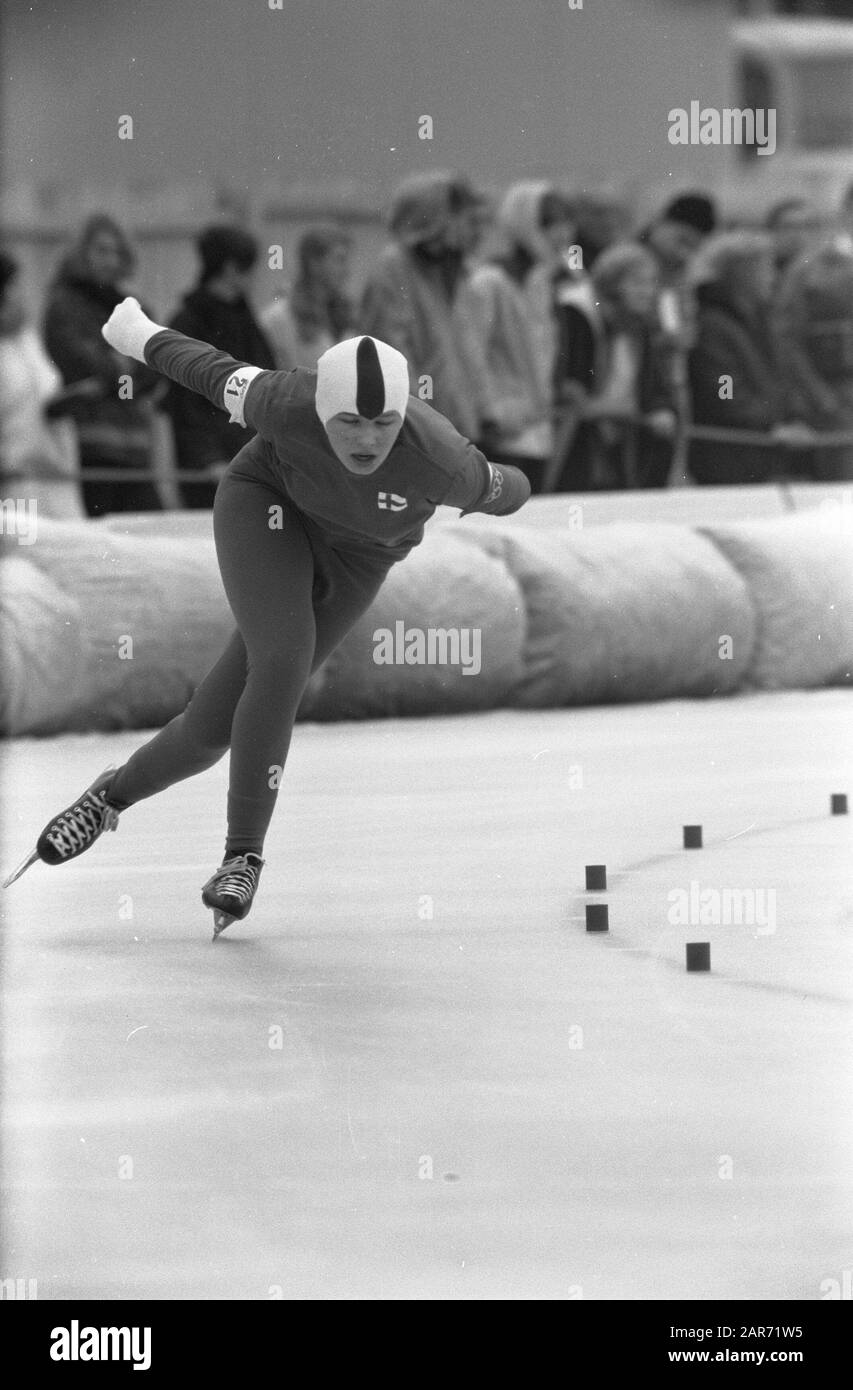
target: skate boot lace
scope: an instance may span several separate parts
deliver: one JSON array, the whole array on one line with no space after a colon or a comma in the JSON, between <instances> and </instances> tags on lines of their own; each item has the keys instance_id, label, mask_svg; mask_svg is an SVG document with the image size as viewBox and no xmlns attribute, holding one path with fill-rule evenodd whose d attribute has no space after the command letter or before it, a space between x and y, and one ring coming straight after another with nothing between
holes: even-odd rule
<instances>
[{"instance_id":1,"label":"skate boot lace","mask_svg":"<svg viewBox=\"0 0 853 1390\"><path fill-rule=\"evenodd\" d=\"M251 864L246 856L239 856L222 865L213 875L204 889L216 888L218 897L231 897L241 904L250 901L256 887L261 864Z\"/></svg>"},{"instance_id":2,"label":"skate boot lace","mask_svg":"<svg viewBox=\"0 0 853 1390\"><path fill-rule=\"evenodd\" d=\"M94 793L61 815L51 827L44 839L64 858L71 856L83 849L102 831L117 829L119 812L105 802L101 793Z\"/></svg>"}]
</instances>

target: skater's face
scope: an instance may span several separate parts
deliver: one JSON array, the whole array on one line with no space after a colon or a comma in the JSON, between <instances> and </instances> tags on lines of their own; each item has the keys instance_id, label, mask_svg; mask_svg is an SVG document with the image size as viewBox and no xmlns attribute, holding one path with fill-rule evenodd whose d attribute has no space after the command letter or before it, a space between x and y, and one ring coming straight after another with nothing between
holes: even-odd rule
<instances>
[{"instance_id":1,"label":"skater's face","mask_svg":"<svg viewBox=\"0 0 853 1390\"><path fill-rule=\"evenodd\" d=\"M356 414L340 413L330 418L325 425L326 432L333 450L340 461L349 472L360 475L367 475L376 471L386 459L402 428L402 418L397 411L389 411L371 420Z\"/></svg>"}]
</instances>

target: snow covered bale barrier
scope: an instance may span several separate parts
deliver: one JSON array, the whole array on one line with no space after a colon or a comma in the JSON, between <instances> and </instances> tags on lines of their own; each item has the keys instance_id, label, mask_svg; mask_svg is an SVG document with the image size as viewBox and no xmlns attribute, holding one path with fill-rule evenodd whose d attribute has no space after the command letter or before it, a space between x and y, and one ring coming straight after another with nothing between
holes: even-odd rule
<instances>
[{"instance_id":1,"label":"snow covered bale barrier","mask_svg":"<svg viewBox=\"0 0 853 1390\"><path fill-rule=\"evenodd\" d=\"M481 550L453 527L433 532L402 563L393 566L374 603L312 680L300 710L300 718L331 719L460 712L505 705L523 675L525 616L521 591L501 559Z\"/></svg>"},{"instance_id":2,"label":"snow covered bale barrier","mask_svg":"<svg viewBox=\"0 0 853 1390\"><path fill-rule=\"evenodd\" d=\"M32 734L157 726L182 710L196 685L224 646L234 626L219 577L212 543L158 536L154 522L147 535L123 536L92 523L67 524L40 520L37 542L27 550L27 563L39 573L41 587L17 568L2 585L0 596L4 617L4 649L17 652L3 706L15 715L8 732Z\"/></svg>"},{"instance_id":3,"label":"snow covered bale barrier","mask_svg":"<svg viewBox=\"0 0 853 1390\"><path fill-rule=\"evenodd\" d=\"M781 518L702 528L746 582L757 617L756 642L745 680L756 688L811 688L853 682L853 531L848 510L816 508Z\"/></svg>"},{"instance_id":4,"label":"snow covered bale barrier","mask_svg":"<svg viewBox=\"0 0 853 1390\"><path fill-rule=\"evenodd\" d=\"M725 694L738 688L751 658L755 624L746 584L709 541L686 527L651 523L618 523L582 530L487 532L478 528L477 541L495 555L501 555L522 589L528 619L524 677L513 700L526 708Z\"/></svg>"},{"instance_id":5,"label":"snow covered bale barrier","mask_svg":"<svg viewBox=\"0 0 853 1390\"><path fill-rule=\"evenodd\" d=\"M428 531L424 543L392 571L372 606L310 682L299 717L324 720L462 711L512 705L528 708L725 694L749 685L772 689L850 682L853 668L853 540L836 518L819 509L777 519L703 528L640 521L548 530L457 522ZM153 513L144 518L72 523L41 521L31 545L6 535L0 570L0 640L2 644L1 730L8 735L159 726L178 713L222 650L235 626L219 576L211 534L194 514L164 519Z\"/></svg>"},{"instance_id":6,"label":"snow covered bale barrier","mask_svg":"<svg viewBox=\"0 0 853 1390\"><path fill-rule=\"evenodd\" d=\"M34 733L57 733L68 729L69 708L85 694L87 677L84 663L86 648L79 606L70 587L60 585L25 556L31 554L6 548L0 561L0 731L4 736Z\"/></svg>"}]
</instances>

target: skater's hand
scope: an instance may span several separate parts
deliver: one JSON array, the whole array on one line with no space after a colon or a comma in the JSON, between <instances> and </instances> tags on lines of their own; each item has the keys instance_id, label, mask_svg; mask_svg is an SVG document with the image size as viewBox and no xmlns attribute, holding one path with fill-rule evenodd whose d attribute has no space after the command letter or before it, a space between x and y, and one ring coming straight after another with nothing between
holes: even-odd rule
<instances>
[{"instance_id":1,"label":"skater's hand","mask_svg":"<svg viewBox=\"0 0 853 1390\"><path fill-rule=\"evenodd\" d=\"M162 330L162 326L153 322L144 312L136 299L128 297L118 304L101 330L104 338L119 354L145 363L144 349L146 342L156 333Z\"/></svg>"}]
</instances>

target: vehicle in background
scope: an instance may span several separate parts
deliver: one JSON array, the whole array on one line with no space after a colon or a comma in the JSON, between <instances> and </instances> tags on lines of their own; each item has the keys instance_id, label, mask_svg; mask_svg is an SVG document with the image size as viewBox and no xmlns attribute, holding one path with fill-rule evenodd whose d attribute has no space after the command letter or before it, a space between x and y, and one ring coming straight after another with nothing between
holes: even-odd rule
<instances>
[{"instance_id":1,"label":"vehicle in background","mask_svg":"<svg viewBox=\"0 0 853 1390\"><path fill-rule=\"evenodd\" d=\"M845 191L853 180L853 22L838 20L768 20L741 21L732 26L733 95L736 108L776 111L776 148L771 156L759 157L757 145L733 145L728 148L728 167L718 192L726 219L760 221L769 206L786 197L805 197L829 218L837 214Z\"/></svg>"}]
</instances>

